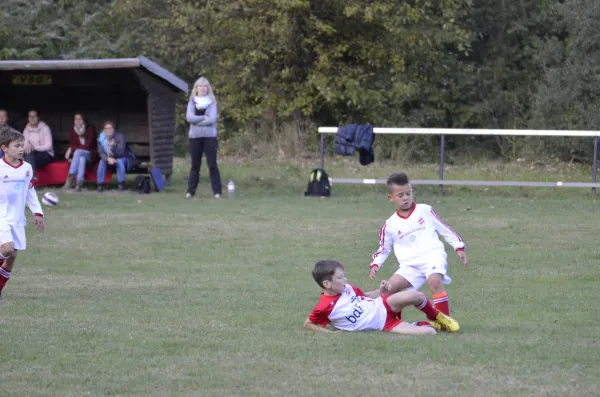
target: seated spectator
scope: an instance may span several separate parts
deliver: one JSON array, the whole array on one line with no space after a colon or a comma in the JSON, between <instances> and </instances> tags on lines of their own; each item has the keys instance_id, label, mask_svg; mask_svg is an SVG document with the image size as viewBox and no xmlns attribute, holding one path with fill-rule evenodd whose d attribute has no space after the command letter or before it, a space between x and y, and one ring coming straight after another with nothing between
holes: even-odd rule
<instances>
[{"instance_id":1,"label":"seated spectator","mask_svg":"<svg viewBox=\"0 0 600 397\"><path fill-rule=\"evenodd\" d=\"M77 191L81 191L81 189L84 179L86 164L95 161L97 153L96 135L94 127L85 123L83 116L80 112L74 115L74 124L69 133L69 147L65 155L65 159L71 161L67 180L63 188L70 189L76 187Z\"/></svg>"},{"instance_id":2,"label":"seated spectator","mask_svg":"<svg viewBox=\"0 0 600 397\"><path fill-rule=\"evenodd\" d=\"M126 172L131 170L135 157L132 152L128 149L124 134L116 130L114 123L111 121L105 121L104 127L97 140L98 144L97 148L100 159L97 171L97 189L99 193L104 190L103 186L108 167L116 168L119 191L125 191L125 184Z\"/></svg>"},{"instance_id":3,"label":"seated spectator","mask_svg":"<svg viewBox=\"0 0 600 397\"><path fill-rule=\"evenodd\" d=\"M31 110L28 114L28 123L24 129L23 134L25 138L25 145L24 149L25 153L24 160L32 165L33 173L33 179L36 179L35 174L37 168L41 168L51 163L54 159L53 140L51 131L48 125L41 121L36 110Z\"/></svg>"},{"instance_id":4,"label":"seated spectator","mask_svg":"<svg viewBox=\"0 0 600 397\"><path fill-rule=\"evenodd\" d=\"M4 109L0 108L0 134L6 130L10 130L17 131L11 127L8 123L8 113L6 109ZM0 158L2 158L4 154L2 150L0 148Z\"/></svg>"}]
</instances>

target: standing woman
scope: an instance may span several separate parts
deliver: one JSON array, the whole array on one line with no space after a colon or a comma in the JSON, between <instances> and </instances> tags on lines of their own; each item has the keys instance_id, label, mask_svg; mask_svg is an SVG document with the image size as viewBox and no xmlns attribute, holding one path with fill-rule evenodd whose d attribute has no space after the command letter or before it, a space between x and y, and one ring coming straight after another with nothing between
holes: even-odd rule
<instances>
[{"instance_id":1,"label":"standing woman","mask_svg":"<svg viewBox=\"0 0 600 397\"><path fill-rule=\"evenodd\" d=\"M192 162L188 181L188 186L186 198L191 198L195 195L199 179L202 155L206 153L206 158L209 170L212 190L215 198L220 198L222 194L222 188L220 174L217 164L217 153L218 149L217 136L216 121L218 113L216 100L211 86L207 78L201 77L195 83L192 90L187 108L186 119L190 124L189 135L191 162Z\"/></svg>"}]
</instances>

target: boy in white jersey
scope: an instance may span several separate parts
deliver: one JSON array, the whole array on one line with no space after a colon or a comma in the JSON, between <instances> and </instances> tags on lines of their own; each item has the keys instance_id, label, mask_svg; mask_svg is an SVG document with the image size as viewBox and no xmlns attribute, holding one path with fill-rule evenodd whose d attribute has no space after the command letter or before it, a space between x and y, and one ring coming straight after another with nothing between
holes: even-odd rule
<instances>
[{"instance_id":1,"label":"boy in white jersey","mask_svg":"<svg viewBox=\"0 0 600 397\"><path fill-rule=\"evenodd\" d=\"M380 233L379 249L373 254L370 266L370 278L373 279L393 249L399 263L399 270L388 280L390 287L386 293L391 294L411 287L418 291L426 281L433 296L434 306L446 315L450 314L448 297L443 285L451 283L451 278L447 276L447 257L444 245L437 235L442 235L447 242L451 245L466 267L468 263L464 240L442 221L431 206L423 204L417 204L413 202L412 186L408 177L405 173L395 173L387 179L388 193L388 199L394 203L397 209L395 213L387 220Z\"/></svg>"},{"instance_id":2,"label":"boy in white jersey","mask_svg":"<svg viewBox=\"0 0 600 397\"><path fill-rule=\"evenodd\" d=\"M0 147L5 154L0 161L0 300L2 290L10 278L11 273L18 250L24 250L26 246L25 225L26 225L25 204L29 207L35 218L35 223L38 229L43 230L44 224L43 211L34 188L31 183L33 172L31 165L23 161L24 149L24 137L20 132L12 130L5 130L0 135Z\"/></svg>"},{"instance_id":3,"label":"boy in white jersey","mask_svg":"<svg viewBox=\"0 0 600 397\"><path fill-rule=\"evenodd\" d=\"M459 329L459 324L453 319L445 315L435 308L431 302L421 292L413 290L399 292L389 296L381 296L388 287L388 282L383 279L378 290L364 293L357 287L347 283L344 273L344 268L342 264L333 260L323 260L316 263L312 272L313 278L323 290L320 300L304 323L304 327L310 330L320 332L335 332L324 327L330 323L337 331L363 331L372 330L408 334L436 334L435 329L430 326L418 326L408 323L402 322L401 313L406 306L413 305L426 314L427 318L441 328L456 333Z\"/></svg>"}]
</instances>

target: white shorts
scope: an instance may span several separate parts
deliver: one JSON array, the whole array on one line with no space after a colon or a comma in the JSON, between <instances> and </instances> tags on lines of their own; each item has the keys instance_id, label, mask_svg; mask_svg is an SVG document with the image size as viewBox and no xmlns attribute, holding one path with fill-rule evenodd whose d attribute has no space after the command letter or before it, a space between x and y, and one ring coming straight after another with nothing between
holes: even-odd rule
<instances>
[{"instance_id":1,"label":"white shorts","mask_svg":"<svg viewBox=\"0 0 600 397\"><path fill-rule=\"evenodd\" d=\"M0 245L10 242L13 242L14 249L19 250L26 250L26 241L25 226L18 226L0 225Z\"/></svg>"},{"instance_id":2,"label":"white shorts","mask_svg":"<svg viewBox=\"0 0 600 397\"><path fill-rule=\"evenodd\" d=\"M427 282L427 278L432 274L442 274L442 284L450 284L452 280L447 275L447 261L445 256L439 255L435 255L416 263L402 264L398 270L395 273L405 278L413 287L408 289L420 290L423 285Z\"/></svg>"}]
</instances>

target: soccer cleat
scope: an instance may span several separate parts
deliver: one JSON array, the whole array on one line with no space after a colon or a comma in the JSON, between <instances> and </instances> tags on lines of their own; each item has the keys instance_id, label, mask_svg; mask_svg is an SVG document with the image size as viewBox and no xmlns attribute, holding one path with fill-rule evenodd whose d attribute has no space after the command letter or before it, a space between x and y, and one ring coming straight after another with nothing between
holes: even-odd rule
<instances>
[{"instance_id":1,"label":"soccer cleat","mask_svg":"<svg viewBox=\"0 0 600 397\"><path fill-rule=\"evenodd\" d=\"M443 329L442 325L434 321L429 321L430 326L433 328L438 332L442 331Z\"/></svg>"},{"instance_id":2,"label":"soccer cleat","mask_svg":"<svg viewBox=\"0 0 600 397\"><path fill-rule=\"evenodd\" d=\"M432 323L436 323L442 327L442 329L446 330L449 332L457 332L461 329L457 321L451 317L446 315L439 311L436 317L436 319Z\"/></svg>"}]
</instances>

